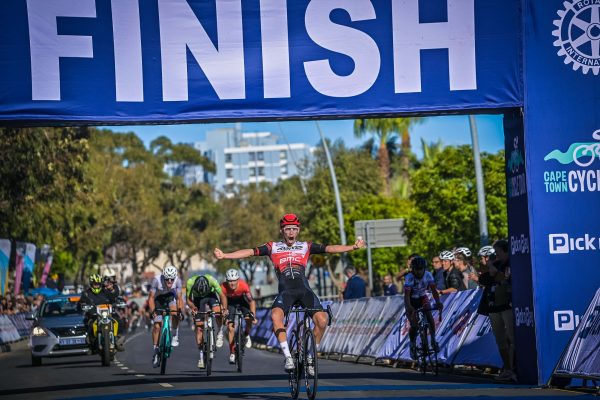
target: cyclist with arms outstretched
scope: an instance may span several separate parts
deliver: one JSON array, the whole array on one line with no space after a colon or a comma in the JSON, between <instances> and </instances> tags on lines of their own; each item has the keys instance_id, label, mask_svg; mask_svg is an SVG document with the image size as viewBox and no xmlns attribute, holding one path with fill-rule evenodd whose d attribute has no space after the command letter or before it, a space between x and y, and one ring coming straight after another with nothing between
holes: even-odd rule
<instances>
[{"instance_id":1,"label":"cyclist with arms outstretched","mask_svg":"<svg viewBox=\"0 0 600 400\"><path fill-rule=\"evenodd\" d=\"M275 267L280 284L280 292L272 305L271 316L273 324L273 329L285 357L285 371L294 371L294 364L287 341L284 319L294 304L298 302L307 308L323 310L319 299L311 289L305 274L307 263L311 254L347 252L365 247L362 239L358 240L352 245L329 245L297 241L300 230L300 222L295 214L285 214L280 221L280 233L283 241L275 242L268 242L253 249L242 249L229 253L224 253L218 248L214 249L214 254L217 259L238 259L255 256L269 256ZM314 332L317 350L327 324L327 314L323 311L310 313L315 324ZM310 372L312 368L311 361L307 360Z\"/></svg>"},{"instance_id":2,"label":"cyclist with arms outstretched","mask_svg":"<svg viewBox=\"0 0 600 400\"><path fill-rule=\"evenodd\" d=\"M150 313L153 317L153 324L152 337L154 349L153 356L153 367L158 367L160 362L158 342L162 325L162 315L155 315L155 309L171 310L169 312L177 312L180 318L173 318L172 333L172 346L179 346L178 337L178 325L179 321L183 316L181 312L183 307L182 288L181 280L178 275L178 271L176 267L170 265L165 267L161 275L153 279L148 297L148 304Z\"/></svg>"},{"instance_id":3,"label":"cyclist with arms outstretched","mask_svg":"<svg viewBox=\"0 0 600 400\"><path fill-rule=\"evenodd\" d=\"M435 324L429 304L429 299L427 296L427 291L431 292L436 302L436 307L441 311L443 305L440 300L433 276L429 271L426 271L427 263L425 259L419 256L415 256L410 262L411 272L406 275L404 284L405 294L406 315L410 322L409 338L410 340L410 352L411 358L416 359L417 314L416 310L422 308L430 327L431 343L432 348L435 352L439 351L438 345L435 339Z\"/></svg>"},{"instance_id":4,"label":"cyclist with arms outstretched","mask_svg":"<svg viewBox=\"0 0 600 400\"><path fill-rule=\"evenodd\" d=\"M227 317L227 300L217 280L209 274L205 274L189 278L186 284L186 298L187 304L194 316L198 312L206 312L208 307L216 313L222 312L222 318ZM197 367L201 369L205 369L203 353L204 343L203 330L204 324L203 320L197 320L195 324L196 337L199 353L199 359ZM217 319L217 331L216 346L220 348L223 344L223 338L221 318Z\"/></svg>"}]
</instances>

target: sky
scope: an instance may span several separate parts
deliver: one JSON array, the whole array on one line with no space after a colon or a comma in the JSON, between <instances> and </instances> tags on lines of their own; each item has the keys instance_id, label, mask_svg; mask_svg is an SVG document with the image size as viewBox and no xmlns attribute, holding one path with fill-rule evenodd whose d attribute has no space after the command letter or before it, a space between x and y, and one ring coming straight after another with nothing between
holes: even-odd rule
<instances>
[{"instance_id":1,"label":"sky","mask_svg":"<svg viewBox=\"0 0 600 400\"><path fill-rule=\"evenodd\" d=\"M421 143L421 137L427 142L435 142L440 139L444 145L450 145L471 144L471 139L468 115L459 116L445 116L425 117L421 123L414 125L411 131L411 139L412 149L418 158L422 158ZM191 143L204 140L206 131L226 127L233 127L234 123L215 123L207 124L154 125L118 126L103 127L116 132L134 132L142 139L148 148L151 141L160 136L167 136L175 143ZM282 137L283 143L305 143L312 146L319 144L320 138L315 121L288 121L284 122L254 122L242 123L242 132L270 131ZM504 148L504 137L502 123L502 115L476 115L476 122L479 138L480 150L492 153ZM324 136L333 141L341 138L348 147L358 147L367 140L369 136L358 139L353 136L353 120L323 120L319 123Z\"/></svg>"}]
</instances>

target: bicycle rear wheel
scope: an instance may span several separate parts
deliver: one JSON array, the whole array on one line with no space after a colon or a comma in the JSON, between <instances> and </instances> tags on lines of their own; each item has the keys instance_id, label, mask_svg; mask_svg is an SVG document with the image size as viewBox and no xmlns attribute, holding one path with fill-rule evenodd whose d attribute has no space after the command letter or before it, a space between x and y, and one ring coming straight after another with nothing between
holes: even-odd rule
<instances>
[{"instance_id":1,"label":"bicycle rear wheel","mask_svg":"<svg viewBox=\"0 0 600 400\"><path fill-rule=\"evenodd\" d=\"M243 332L242 319L238 315L235 319L236 323L235 346L235 354L237 366L237 371L242 373L243 361L243 354L244 356L243 347L245 344L243 341Z\"/></svg>"},{"instance_id":2,"label":"bicycle rear wheel","mask_svg":"<svg viewBox=\"0 0 600 400\"><path fill-rule=\"evenodd\" d=\"M288 340L289 346L294 362L295 367L293 371L289 372L289 384L291 396L293 399L297 399L299 392L300 370L300 365L299 361L301 346L298 340L296 331L292 331Z\"/></svg>"},{"instance_id":3,"label":"bicycle rear wheel","mask_svg":"<svg viewBox=\"0 0 600 400\"><path fill-rule=\"evenodd\" d=\"M316 345L315 338L312 330L309 329L305 331L303 348L304 354L303 358L304 362L304 370L306 389L307 395L309 400L314 400L316 396L318 385L318 367ZM309 371L311 366L312 366L313 371Z\"/></svg>"}]
</instances>

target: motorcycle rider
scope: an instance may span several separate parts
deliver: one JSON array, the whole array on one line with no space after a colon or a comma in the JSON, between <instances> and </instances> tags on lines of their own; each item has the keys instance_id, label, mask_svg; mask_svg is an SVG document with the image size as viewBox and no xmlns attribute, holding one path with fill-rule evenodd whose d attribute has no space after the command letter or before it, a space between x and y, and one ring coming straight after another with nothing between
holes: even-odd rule
<instances>
[{"instance_id":1,"label":"motorcycle rider","mask_svg":"<svg viewBox=\"0 0 600 400\"><path fill-rule=\"evenodd\" d=\"M93 306L104 304L111 304L111 300L107 294L103 289L102 282L102 277L98 274L91 274L89 277L89 286L82 294L78 303L80 308L84 305ZM90 310L86 311L84 318L84 325L86 326L88 342L91 344L95 337L93 329L94 318L97 310L93 307Z\"/></svg>"},{"instance_id":2,"label":"motorcycle rider","mask_svg":"<svg viewBox=\"0 0 600 400\"><path fill-rule=\"evenodd\" d=\"M124 300L121 294L121 290L116 282L116 272L110 267L104 271L103 278L103 290L109 299L111 304L115 306L118 304L124 304ZM123 351L123 347L125 338L123 333L126 332L126 316L123 308L114 307L112 315L117 322L118 326L116 341L116 346L119 351Z\"/></svg>"}]
</instances>

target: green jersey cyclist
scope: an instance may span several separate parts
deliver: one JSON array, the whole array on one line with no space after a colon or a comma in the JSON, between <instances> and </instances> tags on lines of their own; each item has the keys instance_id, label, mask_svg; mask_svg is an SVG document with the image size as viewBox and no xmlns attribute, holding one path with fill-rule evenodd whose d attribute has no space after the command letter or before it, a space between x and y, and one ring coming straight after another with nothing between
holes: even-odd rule
<instances>
[{"instance_id":1,"label":"green jersey cyclist","mask_svg":"<svg viewBox=\"0 0 600 400\"><path fill-rule=\"evenodd\" d=\"M224 293L222 292L221 287L217 280L209 274L205 274L192 277L188 279L186 284L187 304L194 316L198 311L205 312L208 308L217 313L222 311L222 318L217 318L217 333L216 344L219 348L223 346L222 320L227 316L228 310L227 299ZM203 347L204 343L203 332L204 319L195 321L196 339L199 351L199 358L197 367L201 369L205 368L203 354Z\"/></svg>"}]
</instances>

